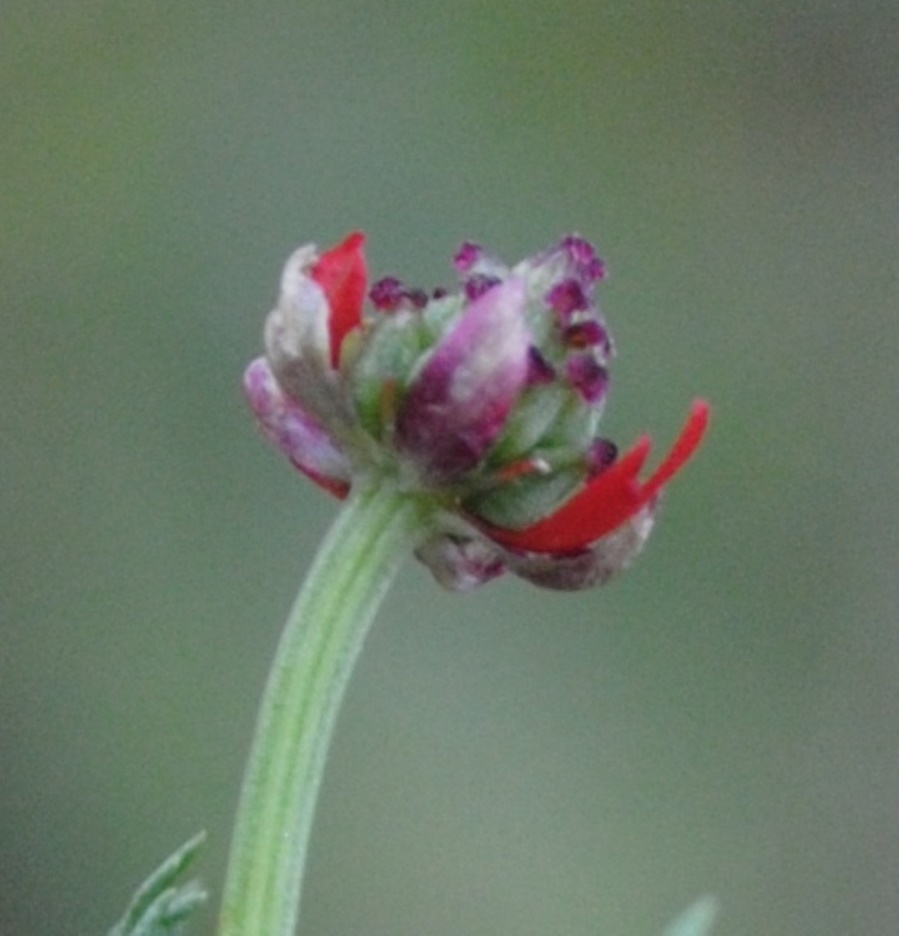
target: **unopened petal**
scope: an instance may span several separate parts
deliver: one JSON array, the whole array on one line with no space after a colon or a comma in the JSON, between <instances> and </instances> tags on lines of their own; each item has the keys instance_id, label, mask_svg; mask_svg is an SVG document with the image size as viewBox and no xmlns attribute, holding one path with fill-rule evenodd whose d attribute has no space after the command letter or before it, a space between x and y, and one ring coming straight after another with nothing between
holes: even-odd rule
<instances>
[{"instance_id":1,"label":"unopened petal","mask_svg":"<svg viewBox=\"0 0 899 936\"><path fill-rule=\"evenodd\" d=\"M528 378L530 336L524 317L525 287L521 279L513 278L497 285L471 303L433 352L414 381L401 404L396 425L398 446L414 460L428 479L438 481L451 480L476 466L499 435Z\"/></svg>"},{"instance_id":2,"label":"unopened petal","mask_svg":"<svg viewBox=\"0 0 899 936\"><path fill-rule=\"evenodd\" d=\"M317 420L303 410L301 406L283 392L267 360L261 357L250 364L244 375L244 390L249 403L266 437L291 460L296 467L326 490L338 497L345 497L350 487L351 472L349 461Z\"/></svg>"}]
</instances>

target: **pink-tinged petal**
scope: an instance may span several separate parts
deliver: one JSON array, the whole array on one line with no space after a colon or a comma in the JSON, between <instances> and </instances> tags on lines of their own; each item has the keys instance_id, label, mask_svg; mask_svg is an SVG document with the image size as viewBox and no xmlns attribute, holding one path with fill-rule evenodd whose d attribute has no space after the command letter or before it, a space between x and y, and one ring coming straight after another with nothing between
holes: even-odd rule
<instances>
[{"instance_id":1,"label":"pink-tinged petal","mask_svg":"<svg viewBox=\"0 0 899 936\"><path fill-rule=\"evenodd\" d=\"M348 494L350 487L350 465L344 454L333 442L321 425L292 399L284 394L266 358L258 358L250 364L244 375L244 390L248 401L266 437L287 456L297 468L330 493L341 499Z\"/></svg>"},{"instance_id":2,"label":"pink-tinged petal","mask_svg":"<svg viewBox=\"0 0 899 936\"><path fill-rule=\"evenodd\" d=\"M510 411L527 383L530 365L530 334L524 317L525 285L521 279L512 278L494 287L471 304L437 346L401 402L396 421L397 445L415 461L430 481L449 481L476 466L502 431Z\"/></svg>"},{"instance_id":3,"label":"pink-tinged petal","mask_svg":"<svg viewBox=\"0 0 899 936\"><path fill-rule=\"evenodd\" d=\"M327 298L330 309L329 323L331 366L336 369L339 363L340 351L345 337L360 325L368 277L364 249L365 235L361 232L353 232L341 243L322 254L311 270L311 277L321 288Z\"/></svg>"},{"instance_id":4,"label":"pink-tinged petal","mask_svg":"<svg viewBox=\"0 0 899 936\"><path fill-rule=\"evenodd\" d=\"M693 403L686 425L668 456L645 484L636 478L650 452L650 439L644 436L625 456L588 482L586 486L552 515L528 527L517 530L502 529L479 524L486 535L507 548L527 552L565 554L585 549L613 531L655 500L661 489L687 461L698 448L708 425L709 405L701 400Z\"/></svg>"}]
</instances>

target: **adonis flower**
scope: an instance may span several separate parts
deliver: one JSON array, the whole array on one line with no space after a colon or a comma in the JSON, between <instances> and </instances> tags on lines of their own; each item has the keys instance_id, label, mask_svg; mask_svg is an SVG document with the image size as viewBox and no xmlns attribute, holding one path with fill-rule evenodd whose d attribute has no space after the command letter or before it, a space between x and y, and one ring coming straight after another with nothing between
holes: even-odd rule
<instances>
[{"instance_id":1,"label":"adonis flower","mask_svg":"<svg viewBox=\"0 0 899 936\"><path fill-rule=\"evenodd\" d=\"M472 243L463 244L454 260L461 283L456 291L411 289L391 276L369 286L362 233L355 233L321 255L313 245L297 249L284 267L279 300L265 324L265 356L253 361L245 375L246 395L265 433L300 470L339 499L356 485L387 484L429 503L429 532L415 552L445 587L466 591L509 570L541 586L573 590L605 582L637 554L649 535L663 488L695 452L708 425L709 407L703 400L693 402L684 428L669 453L645 481L639 478L651 450L646 435L624 454L598 430L607 391L613 342L593 294L605 271L591 244L574 235L510 268Z\"/></svg>"}]
</instances>

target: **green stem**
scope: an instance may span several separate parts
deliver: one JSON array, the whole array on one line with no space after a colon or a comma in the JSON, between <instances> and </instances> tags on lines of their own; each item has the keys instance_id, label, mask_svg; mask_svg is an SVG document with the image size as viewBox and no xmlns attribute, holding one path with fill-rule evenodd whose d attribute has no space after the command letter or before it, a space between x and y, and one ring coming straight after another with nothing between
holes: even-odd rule
<instances>
[{"instance_id":1,"label":"green stem","mask_svg":"<svg viewBox=\"0 0 899 936\"><path fill-rule=\"evenodd\" d=\"M260 711L237 814L219 928L219 936L294 936L307 846L318 791L337 714L351 671L378 607L404 556L418 542L427 523L421 502L385 486L370 486L352 495L325 540L290 613L272 667Z\"/></svg>"}]
</instances>

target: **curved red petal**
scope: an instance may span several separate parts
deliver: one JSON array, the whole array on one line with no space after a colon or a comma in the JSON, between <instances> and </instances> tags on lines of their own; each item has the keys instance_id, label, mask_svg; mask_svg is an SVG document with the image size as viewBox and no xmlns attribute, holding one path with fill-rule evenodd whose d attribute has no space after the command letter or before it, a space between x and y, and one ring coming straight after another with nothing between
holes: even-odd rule
<instances>
[{"instance_id":1,"label":"curved red petal","mask_svg":"<svg viewBox=\"0 0 899 936\"><path fill-rule=\"evenodd\" d=\"M365 235L361 232L353 232L339 244L322 254L311 270L311 277L322 289L326 296L330 307L329 325L331 364L334 368L338 367L341 346L346 336L360 324L368 277L364 249Z\"/></svg>"},{"instance_id":2,"label":"curved red petal","mask_svg":"<svg viewBox=\"0 0 899 936\"><path fill-rule=\"evenodd\" d=\"M644 435L630 451L605 471L595 477L579 492L552 515L526 528L514 530L482 526L483 531L493 540L509 548L533 552L569 553L586 547L621 524L641 506L641 489L636 477L648 457L652 441Z\"/></svg>"},{"instance_id":3,"label":"curved red petal","mask_svg":"<svg viewBox=\"0 0 899 936\"><path fill-rule=\"evenodd\" d=\"M507 548L539 553L571 553L588 547L620 526L650 502L686 463L700 445L709 423L710 407L705 400L697 400L692 403L687 421L669 454L646 482L642 484L636 478L649 453L650 440L645 436L622 458L592 480L577 494L552 515L519 531L481 526L486 535Z\"/></svg>"},{"instance_id":4,"label":"curved red petal","mask_svg":"<svg viewBox=\"0 0 899 936\"><path fill-rule=\"evenodd\" d=\"M710 406L707 401L699 399L692 402L687 421L668 455L643 486L644 503L661 490L684 465L700 445L708 426L710 415Z\"/></svg>"}]
</instances>

